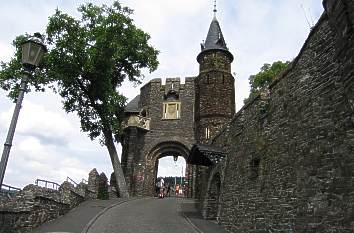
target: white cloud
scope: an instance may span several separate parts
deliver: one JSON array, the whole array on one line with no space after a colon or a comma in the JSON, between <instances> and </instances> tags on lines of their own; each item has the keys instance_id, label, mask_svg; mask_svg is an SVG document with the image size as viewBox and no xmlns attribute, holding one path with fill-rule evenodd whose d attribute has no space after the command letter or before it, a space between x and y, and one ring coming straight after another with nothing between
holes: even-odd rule
<instances>
[{"instance_id":1,"label":"white cloud","mask_svg":"<svg viewBox=\"0 0 354 233\"><path fill-rule=\"evenodd\" d=\"M9 61L11 57L11 54L14 53L14 49L13 48L10 44L6 44L2 42L0 42L0 51L3 51L1 52L0 53L0 61Z\"/></svg>"},{"instance_id":2,"label":"white cloud","mask_svg":"<svg viewBox=\"0 0 354 233\"><path fill-rule=\"evenodd\" d=\"M104 172L110 176L111 170L108 153L105 148L100 146L97 141L91 142L86 135L80 132L79 123L77 117L73 115L67 115L60 107L60 103L56 103L57 98L53 98L52 94L46 93L47 99L41 100L50 100L49 104L44 101L40 104L25 99L20 114L5 177L5 183L21 187L27 184L32 183L38 178L45 179L59 183L63 182L68 176L79 182L83 178L87 179L88 173L93 167L97 168L99 172ZM9 124L13 111L13 103L6 111L0 113L0 134L5 140L5 133ZM45 94L35 93L27 96L28 98L38 102L38 97ZM30 98L32 96L36 96L37 98Z\"/></svg>"},{"instance_id":3,"label":"white cloud","mask_svg":"<svg viewBox=\"0 0 354 233\"><path fill-rule=\"evenodd\" d=\"M36 137L44 143L49 143L60 144L64 146L70 139L74 134L74 130L71 123L59 112L47 111L43 105L35 104L28 100L24 100L22 109L21 110L17 127L17 133L23 135ZM3 124L1 125L9 125L13 112L13 107L7 111L0 114L0 119Z\"/></svg>"},{"instance_id":4,"label":"white cloud","mask_svg":"<svg viewBox=\"0 0 354 233\"><path fill-rule=\"evenodd\" d=\"M10 155L7 172L5 177L6 183L15 184L19 186L23 186L27 184L32 183L37 179L44 179L60 183L66 179L67 175L77 180L81 180L81 178L87 178L87 170L90 169L84 161L80 161L72 155L64 153L55 146L50 146L42 144L40 142L37 138L31 137L27 137L25 138L20 138L21 142L13 148Z\"/></svg>"}]
</instances>

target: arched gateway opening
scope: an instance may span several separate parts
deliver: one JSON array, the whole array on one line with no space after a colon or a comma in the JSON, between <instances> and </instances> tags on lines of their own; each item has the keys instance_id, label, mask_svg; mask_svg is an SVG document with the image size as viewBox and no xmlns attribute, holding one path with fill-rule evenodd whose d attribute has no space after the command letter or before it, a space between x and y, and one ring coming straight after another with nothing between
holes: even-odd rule
<instances>
[{"instance_id":1,"label":"arched gateway opening","mask_svg":"<svg viewBox=\"0 0 354 233\"><path fill-rule=\"evenodd\" d=\"M184 193L186 185L185 173L186 169L186 160L181 156L176 156L166 155L166 156L159 158L156 165L157 171L157 176L155 177L157 182L162 178L164 179L164 184L166 188L166 194L170 196L184 196ZM167 190L171 191L167 194ZM176 194L176 189L179 191ZM158 186L156 190L159 191ZM155 185L156 187L156 182Z\"/></svg>"},{"instance_id":2,"label":"arched gateway opening","mask_svg":"<svg viewBox=\"0 0 354 233\"><path fill-rule=\"evenodd\" d=\"M155 195L155 185L157 181L158 169L159 163L159 159L167 157L167 156L172 157L179 157L181 160L182 158L186 161L189 154L189 150L186 146L179 142L168 141L170 142L163 142L157 145L151 150L146 159L146 176L145 189L148 189L148 193L151 195ZM186 164L185 171L189 170L188 164Z\"/></svg>"}]
</instances>

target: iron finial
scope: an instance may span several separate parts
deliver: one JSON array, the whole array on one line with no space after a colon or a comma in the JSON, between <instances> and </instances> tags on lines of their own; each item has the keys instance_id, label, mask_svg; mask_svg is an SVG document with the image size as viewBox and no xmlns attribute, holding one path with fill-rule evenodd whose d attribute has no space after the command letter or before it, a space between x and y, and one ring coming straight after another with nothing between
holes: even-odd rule
<instances>
[{"instance_id":1,"label":"iron finial","mask_svg":"<svg viewBox=\"0 0 354 233\"><path fill-rule=\"evenodd\" d=\"M217 10L216 0L214 0L214 11L213 9L214 14L214 18L216 18L216 14Z\"/></svg>"}]
</instances>

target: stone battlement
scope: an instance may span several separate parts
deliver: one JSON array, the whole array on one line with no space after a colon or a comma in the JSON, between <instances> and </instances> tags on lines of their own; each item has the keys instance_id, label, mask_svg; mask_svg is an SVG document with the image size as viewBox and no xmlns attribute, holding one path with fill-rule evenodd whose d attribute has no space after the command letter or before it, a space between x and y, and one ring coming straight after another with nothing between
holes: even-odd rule
<instances>
[{"instance_id":1,"label":"stone battlement","mask_svg":"<svg viewBox=\"0 0 354 233\"><path fill-rule=\"evenodd\" d=\"M163 79L161 78L156 78L151 80L142 87L141 86L141 91L143 91L147 89L149 87L154 86L152 87L157 88L164 89L166 93L167 92L170 90L175 90L177 91L186 89L190 87L190 85L194 85L194 81L195 77L185 77L185 83L181 83L181 78L177 77L173 78L167 78L165 79L166 81L164 85L161 83L163 83Z\"/></svg>"}]
</instances>

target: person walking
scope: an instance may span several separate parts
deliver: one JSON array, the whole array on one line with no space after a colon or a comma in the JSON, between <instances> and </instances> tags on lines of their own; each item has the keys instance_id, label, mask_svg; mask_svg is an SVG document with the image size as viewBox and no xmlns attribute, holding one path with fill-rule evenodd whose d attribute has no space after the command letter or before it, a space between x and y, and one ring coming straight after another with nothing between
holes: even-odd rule
<instances>
[{"instance_id":1,"label":"person walking","mask_svg":"<svg viewBox=\"0 0 354 233\"><path fill-rule=\"evenodd\" d=\"M158 197L159 196L160 188L160 180L158 180L155 185L155 196Z\"/></svg>"},{"instance_id":2,"label":"person walking","mask_svg":"<svg viewBox=\"0 0 354 233\"><path fill-rule=\"evenodd\" d=\"M175 189L175 193L177 197L179 195L179 191L180 187L179 184L177 184Z\"/></svg>"},{"instance_id":3,"label":"person walking","mask_svg":"<svg viewBox=\"0 0 354 233\"><path fill-rule=\"evenodd\" d=\"M159 198L163 198L164 196L164 179L161 177L159 184L160 188L159 193Z\"/></svg>"}]
</instances>

